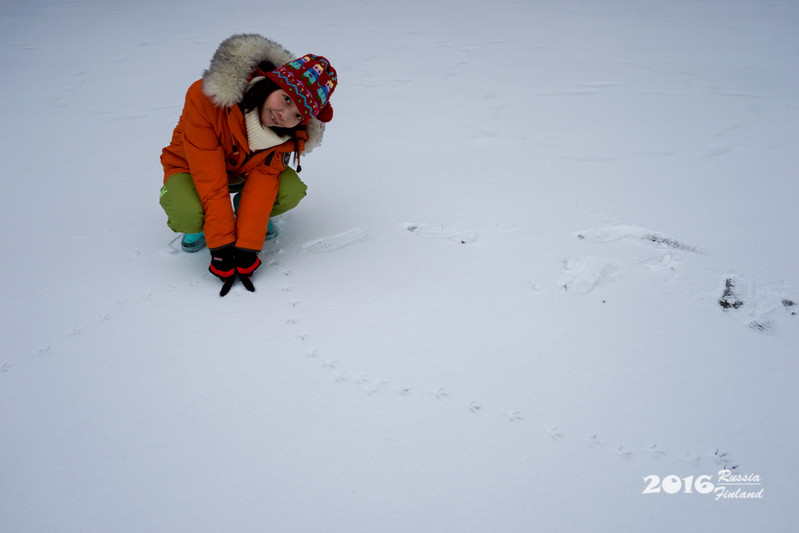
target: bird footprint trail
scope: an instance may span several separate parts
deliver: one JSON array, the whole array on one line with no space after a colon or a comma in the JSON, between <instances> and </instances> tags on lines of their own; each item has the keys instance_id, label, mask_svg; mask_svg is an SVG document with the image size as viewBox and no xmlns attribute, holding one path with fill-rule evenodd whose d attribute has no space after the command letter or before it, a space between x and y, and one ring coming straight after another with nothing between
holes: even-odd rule
<instances>
[{"instance_id":1,"label":"bird footprint trail","mask_svg":"<svg viewBox=\"0 0 799 533\"><path fill-rule=\"evenodd\" d=\"M447 387L423 387L384 375L372 375L360 371L347 361L346 354L329 353L327 349L318 345L313 329L308 327L303 318L304 301L295 294L289 282L294 273L286 269L282 274L285 283L282 290L286 315L285 324L296 340L297 354L312 367L316 367L326 373L332 382L366 398L376 398L380 395L393 394L400 398L418 397L426 399L430 406L437 404L453 410L462 409L469 413L476 424L495 418L503 419L510 424L520 425L531 424L539 426L541 437L558 445L564 445L580 443L586 449L598 453L609 453L625 461L657 459L674 463L690 458L691 464L698 468L704 463L714 462L732 470L738 469L737 464L731 464L727 452L719 452L719 448L710 448L701 453L686 449L670 451L660 449L656 443L644 449L636 449L619 442L611 444L607 439L594 433L580 435L569 433L521 410L486 403L463 392L450 391ZM278 264L276 260L269 264L274 267ZM582 266L589 270L593 268Z\"/></svg>"},{"instance_id":2,"label":"bird footprint trail","mask_svg":"<svg viewBox=\"0 0 799 533\"><path fill-rule=\"evenodd\" d=\"M361 240L366 237L366 233L360 228L355 228L333 236L323 238L305 243L302 248L314 253L324 253L332 251Z\"/></svg>"},{"instance_id":3,"label":"bird footprint trail","mask_svg":"<svg viewBox=\"0 0 799 533\"><path fill-rule=\"evenodd\" d=\"M467 244L476 241L478 237L477 233L459 228L455 227L434 224L420 223L406 223L404 226L406 230L420 237L442 239L453 241L463 244Z\"/></svg>"}]
</instances>

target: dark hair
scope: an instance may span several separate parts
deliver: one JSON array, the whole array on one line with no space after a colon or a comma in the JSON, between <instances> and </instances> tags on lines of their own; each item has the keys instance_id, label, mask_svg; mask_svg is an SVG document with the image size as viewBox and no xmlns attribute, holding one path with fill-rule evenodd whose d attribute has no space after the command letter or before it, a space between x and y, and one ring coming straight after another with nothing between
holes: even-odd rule
<instances>
[{"instance_id":1,"label":"dark hair","mask_svg":"<svg viewBox=\"0 0 799 533\"><path fill-rule=\"evenodd\" d=\"M276 83L269 78L266 77L253 84L246 90L240 104L243 114L258 108L259 115L268 96L277 90L281 89ZM297 130L303 128L299 124L297 127L291 128L269 127L276 133L281 136L290 135L293 139ZM275 69L274 65L268 62L263 62L258 66L262 70L268 72Z\"/></svg>"}]
</instances>

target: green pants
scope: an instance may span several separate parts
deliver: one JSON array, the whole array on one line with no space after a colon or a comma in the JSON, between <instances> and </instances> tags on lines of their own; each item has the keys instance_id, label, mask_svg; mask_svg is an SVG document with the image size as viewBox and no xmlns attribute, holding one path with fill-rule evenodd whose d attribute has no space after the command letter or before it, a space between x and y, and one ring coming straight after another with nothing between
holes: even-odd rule
<instances>
[{"instance_id":1,"label":"green pants","mask_svg":"<svg viewBox=\"0 0 799 533\"><path fill-rule=\"evenodd\" d=\"M191 175L187 173L177 173L168 178L160 193L160 204L168 216L167 224L173 231L181 233L198 233L203 231L204 213L200 199L193 182ZM307 187L300 179L297 173L292 168L287 168L280 175L280 180L278 194L270 214L271 217L279 215L297 206L305 196ZM230 192L235 193L240 191L243 185L230 186Z\"/></svg>"}]
</instances>

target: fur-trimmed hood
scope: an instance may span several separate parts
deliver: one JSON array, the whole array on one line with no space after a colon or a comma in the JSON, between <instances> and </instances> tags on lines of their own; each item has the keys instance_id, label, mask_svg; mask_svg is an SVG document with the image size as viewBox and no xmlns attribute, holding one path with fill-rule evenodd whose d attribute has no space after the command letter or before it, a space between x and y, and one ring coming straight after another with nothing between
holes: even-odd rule
<instances>
[{"instance_id":1,"label":"fur-trimmed hood","mask_svg":"<svg viewBox=\"0 0 799 533\"><path fill-rule=\"evenodd\" d=\"M212 59L209 67L203 74L203 92L217 107L231 107L241 102L253 72L261 62L268 61L276 66L280 66L297 58L280 44L257 34L237 34L228 38L220 44ZM308 139L303 152L307 153L321 144L325 125L317 119L311 119L306 128Z\"/></svg>"}]
</instances>

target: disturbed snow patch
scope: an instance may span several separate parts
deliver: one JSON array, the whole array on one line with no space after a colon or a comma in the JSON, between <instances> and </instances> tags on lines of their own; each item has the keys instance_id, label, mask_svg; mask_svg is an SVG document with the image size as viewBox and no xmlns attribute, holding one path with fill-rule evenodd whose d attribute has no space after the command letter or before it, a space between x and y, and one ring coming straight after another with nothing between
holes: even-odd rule
<instances>
[{"instance_id":1,"label":"disturbed snow patch","mask_svg":"<svg viewBox=\"0 0 799 533\"><path fill-rule=\"evenodd\" d=\"M457 227L423 223L405 223L404 226L406 230L420 237L444 239L449 240L463 244L474 242L478 237L477 233L467 230L462 229Z\"/></svg>"},{"instance_id":2,"label":"disturbed snow patch","mask_svg":"<svg viewBox=\"0 0 799 533\"><path fill-rule=\"evenodd\" d=\"M316 253L324 253L329 252L358 241L366 237L366 233L360 228L354 228L345 232L335 235L308 242L303 245L303 249Z\"/></svg>"},{"instance_id":3,"label":"disturbed snow patch","mask_svg":"<svg viewBox=\"0 0 799 533\"><path fill-rule=\"evenodd\" d=\"M613 263L605 259L593 257L586 257L579 259L568 259L564 262L563 271L563 275L559 284L565 291L580 294L587 294L594 290L597 286L612 282L618 275L618 267Z\"/></svg>"},{"instance_id":4,"label":"disturbed snow patch","mask_svg":"<svg viewBox=\"0 0 799 533\"><path fill-rule=\"evenodd\" d=\"M628 240L648 242L660 247L665 247L697 253L701 253L701 250L697 247L680 241L653 230L644 227L628 225L612 225L581 231L576 234L578 238L596 242L610 242L620 240Z\"/></svg>"},{"instance_id":5,"label":"disturbed snow patch","mask_svg":"<svg viewBox=\"0 0 799 533\"><path fill-rule=\"evenodd\" d=\"M772 333L776 326L773 314L781 308L793 316L799 315L799 310L795 298L786 296L784 291L774 287L758 287L752 282L737 275L732 274L724 277L722 294L717 302L724 312L734 312L744 324L754 331L761 333Z\"/></svg>"}]
</instances>

